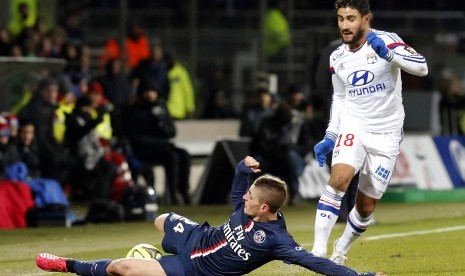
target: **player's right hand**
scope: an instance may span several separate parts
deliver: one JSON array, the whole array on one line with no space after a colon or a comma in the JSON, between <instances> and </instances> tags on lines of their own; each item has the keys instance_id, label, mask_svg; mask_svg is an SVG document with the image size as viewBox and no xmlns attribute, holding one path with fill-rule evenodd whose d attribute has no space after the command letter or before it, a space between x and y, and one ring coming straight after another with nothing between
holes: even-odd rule
<instances>
[{"instance_id":1,"label":"player's right hand","mask_svg":"<svg viewBox=\"0 0 465 276\"><path fill-rule=\"evenodd\" d=\"M328 138L325 138L321 141L314 147L315 157L319 163L319 166L322 167L326 161L326 155L331 151L332 151L335 145L334 141Z\"/></svg>"},{"instance_id":2,"label":"player's right hand","mask_svg":"<svg viewBox=\"0 0 465 276\"><path fill-rule=\"evenodd\" d=\"M386 46L385 42L379 37L378 36L375 32L371 31L366 36L368 45L371 45L372 48L378 55L379 56L384 59L388 56L389 52L389 50Z\"/></svg>"}]
</instances>

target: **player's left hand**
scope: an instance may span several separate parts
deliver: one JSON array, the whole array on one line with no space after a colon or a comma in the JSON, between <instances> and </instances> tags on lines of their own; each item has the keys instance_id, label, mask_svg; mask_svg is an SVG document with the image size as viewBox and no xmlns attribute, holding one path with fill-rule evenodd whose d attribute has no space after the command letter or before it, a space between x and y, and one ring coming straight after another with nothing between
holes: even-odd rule
<instances>
[{"instance_id":1,"label":"player's left hand","mask_svg":"<svg viewBox=\"0 0 465 276\"><path fill-rule=\"evenodd\" d=\"M254 158L250 156L246 156L244 160L243 159L243 164L246 165L242 168L241 169L243 172L250 173L250 172L257 173L261 172L260 168L259 170L260 163ZM247 171L244 171L245 170Z\"/></svg>"},{"instance_id":2,"label":"player's left hand","mask_svg":"<svg viewBox=\"0 0 465 276\"><path fill-rule=\"evenodd\" d=\"M369 32L366 36L368 44L369 46L370 44L372 48L378 55L378 56L384 59L385 58L388 56L389 50L386 46L384 41L380 38L378 36L375 32Z\"/></svg>"}]
</instances>

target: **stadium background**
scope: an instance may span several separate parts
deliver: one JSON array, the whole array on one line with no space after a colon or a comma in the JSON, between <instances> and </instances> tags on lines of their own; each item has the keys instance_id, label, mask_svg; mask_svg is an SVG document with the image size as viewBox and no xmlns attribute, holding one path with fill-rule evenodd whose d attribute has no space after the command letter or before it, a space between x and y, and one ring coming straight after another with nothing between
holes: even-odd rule
<instances>
[{"instance_id":1,"label":"stadium background","mask_svg":"<svg viewBox=\"0 0 465 276\"><path fill-rule=\"evenodd\" d=\"M37 11L44 19L49 28L64 24L68 16L78 14L81 28L85 36L85 42L89 47L92 74L98 74L102 70L99 61L105 42L111 37L124 41L129 23L135 20L140 23L152 43L161 43L165 49L173 51L178 59L187 67L193 79L196 93L197 112L195 121L178 123L181 129L177 139L179 143L190 147L190 151L202 156L210 154L214 150L215 138L222 134L214 131L207 137L200 137L198 142L190 140L192 125L213 129L218 125L200 122L200 114L214 74L220 69L224 74L223 86L230 91L234 108L239 113L252 89L262 80L256 72L265 72L276 77L276 85L272 87L275 93L284 93L290 84L298 84L304 87L307 96L327 97L316 86L316 67L323 48L338 36L332 0L307 1L297 0L284 1L283 11L290 27L290 42L278 59L268 59L265 50L265 27L263 23L266 11L272 1L212 0L171 1L167 0L152 1L146 0L129 1L125 0L71 1L37 0ZM440 189L465 186L465 173L462 165L463 139L455 136L437 137L442 134L438 104L441 96L438 91L442 76L442 69L446 67L444 54L461 61L464 55L465 28L464 1L451 1L431 0L427 1L370 1L374 16L373 27L398 33L406 42L411 44L427 58L430 72L426 79L404 74L404 100L407 115L405 127L407 144L422 148L413 151L405 144L403 150L407 153L401 157L407 164L402 175L394 177L393 184L408 188L414 186L425 189ZM1 109L7 109L17 96L16 83L10 81L10 77L19 75L26 85L30 80L29 75L41 70L42 66L56 71L64 66L63 61L24 58L16 60L3 57L0 66ZM11 5L21 1L10 0L0 2L0 24L7 25L11 15ZM458 154L450 153L449 141L459 141ZM230 122L227 134L233 135L238 122ZM420 149L430 159L418 158ZM420 164L440 164L431 169ZM197 173L196 183L203 177ZM405 175L405 169L414 168Z\"/></svg>"},{"instance_id":2,"label":"stadium background","mask_svg":"<svg viewBox=\"0 0 465 276\"><path fill-rule=\"evenodd\" d=\"M322 48L337 35L331 0L288 0L287 13L292 29L291 47L287 49L285 62L278 64L268 64L260 47L260 19L263 15L265 1L177 0L143 1L89 0L80 2L84 18L83 24L93 56L97 57L107 36L123 34L128 19L136 17L142 20L151 39L163 41L166 46L175 49L179 57L188 67L194 78L199 104L207 86L210 73L218 66L226 69L227 85L233 89L236 105L240 106L252 82L254 70L271 71L279 75L279 85L284 86L289 81L306 84L308 93L312 93L315 63ZM464 275L465 269L463 244L465 244L464 225L465 210L463 203L465 196L457 190L449 192L446 198L459 203L438 203L437 193L412 193L401 190L393 195L394 201L429 202L412 204L385 202L379 206L376 214L379 224L373 225L359 243L355 244L347 264L359 270L381 270L393 275L411 276L418 275ZM452 160L447 166L438 155L448 145L447 141L459 141L463 145L463 137L438 135L440 131L432 116L435 112L431 93L436 90L437 79L445 47L438 35L449 33L460 39L464 37L464 0L410 1L372 0L375 27L397 32L427 57L430 70L430 80L425 87L412 86L412 94L404 93L415 109L406 115L416 119L408 123L406 143L408 154L414 161L414 167L424 175L437 172L438 166L441 174L454 166ZM84 227L46 227L17 230L2 230L0 234L0 275L20 276L29 275L50 275L36 267L33 260L36 254L45 251L60 255L83 259L120 258L135 244L148 242L160 247L161 235L154 233L152 223L145 222L106 224L91 224ZM61 69L61 62L2 59L0 63L0 106L9 103L8 78L13 74L38 71L43 67ZM298 241L309 248L312 241L315 203L285 208L289 230ZM160 212L175 211L200 222L207 219L213 225L219 225L230 212L230 206L208 206L170 207L160 206ZM79 1L40 0L40 10L50 26L58 23L67 3ZM310 275L296 266L289 266L279 262L273 262L249 275ZM6 24L9 19L9 5L13 0L0 1L0 24ZM233 65L240 60L241 53L253 60L252 65L246 63L238 72ZM194 125L181 126L182 138L198 125L210 123L195 120ZM343 224L337 224L330 242L343 231ZM80 206L73 206L79 215L86 211ZM236 3L236 9L227 9L225 3ZM99 70L97 62L93 59L93 70ZM426 150L418 150L418 144L425 145ZM435 178L439 184L444 179ZM219 128L215 123L211 129Z\"/></svg>"}]
</instances>

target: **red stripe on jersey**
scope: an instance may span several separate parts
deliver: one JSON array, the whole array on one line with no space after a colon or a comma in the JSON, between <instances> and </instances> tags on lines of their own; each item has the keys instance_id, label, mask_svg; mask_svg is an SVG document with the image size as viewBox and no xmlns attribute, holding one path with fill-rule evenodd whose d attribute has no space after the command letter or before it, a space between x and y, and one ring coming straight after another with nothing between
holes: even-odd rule
<instances>
[{"instance_id":1,"label":"red stripe on jersey","mask_svg":"<svg viewBox=\"0 0 465 276\"><path fill-rule=\"evenodd\" d=\"M386 46L388 47L386 48L393 49L400 46L408 46L407 44L403 43L395 42L397 43L393 43Z\"/></svg>"},{"instance_id":2,"label":"red stripe on jersey","mask_svg":"<svg viewBox=\"0 0 465 276\"><path fill-rule=\"evenodd\" d=\"M335 71L333 67L329 67L331 68L329 69L331 74L335 74Z\"/></svg>"},{"instance_id":3,"label":"red stripe on jersey","mask_svg":"<svg viewBox=\"0 0 465 276\"><path fill-rule=\"evenodd\" d=\"M191 251L190 257L191 259L202 256L205 256L215 252L226 245L227 245L227 241L226 240L222 240L222 241L210 247L203 250L199 249L192 252Z\"/></svg>"},{"instance_id":4,"label":"red stripe on jersey","mask_svg":"<svg viewBox=\"0 0 465 276\"><path fill-rule=\"evenodd\" d=\"M245 232L249 232L253 227L254 223L253 220L250 220L248 224L244 226L244 230Z\"/></svg>"}]
</instances>

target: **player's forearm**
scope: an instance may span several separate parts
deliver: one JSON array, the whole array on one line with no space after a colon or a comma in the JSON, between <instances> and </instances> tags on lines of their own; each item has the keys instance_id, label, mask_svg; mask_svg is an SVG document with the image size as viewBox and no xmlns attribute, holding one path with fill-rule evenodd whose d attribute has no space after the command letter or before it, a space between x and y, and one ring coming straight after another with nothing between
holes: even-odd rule
<instances>
[{"instance_id":1,"label":"player's forearm","mask_svg":"<svg viewBox=\"0 0 465 276\"><path fill-rule=\"evenodd\" d=\"M300 260L298 264L311 270L318 273L325 275L345 275L349 276L353 275L355 276L359 275L357 272L345 266L338 265L328 259L314 256L314 255L310 253Z\"/></svg>"},{"instance_id":2,"label":"player's forearm","mask_svg":"<svg viewBox=\"0 0 465 276\"><path fill-rule=\"evenodd\" d=\"M242 207L243 201L242 197L246 192L249 186L248 177L250 169L245 165L244 161L241 161L237 166L231 189L231 196L232 206L234 210L235 211Z\"/></svg>"},{"instance_id":3,"label":"player's forearm","mask_svg":"<svg viewBox=\"0 0 465 276\"><path fill-rule=\"evenodd\" d=\"M428 73L428 68L426 60L422 55L404 55L391 51L392 53L392 58L391 63L394 65L411 74L419 76L426 76Z\"/></svg>"}]
</instances>

